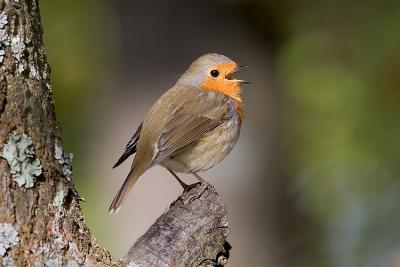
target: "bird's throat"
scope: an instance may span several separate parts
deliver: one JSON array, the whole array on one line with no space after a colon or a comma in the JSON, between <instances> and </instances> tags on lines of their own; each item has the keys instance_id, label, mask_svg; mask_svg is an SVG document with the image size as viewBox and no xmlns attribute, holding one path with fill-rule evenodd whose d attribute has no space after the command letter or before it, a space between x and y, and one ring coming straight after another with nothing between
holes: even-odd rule
<instances>
[{"instance_id":1,"label":"bird's throat","mask_svg":"<svg viewBox=\"0 0 400 267\"><path fill-rule=\"evenodd\" d=\"M237 101L242 102L241 95L242 97L241 87L239 82L228 80L227 79L219 80L208 78L201 84L201 88L207 90L209 90L219 92L231 97L232 98Z\"/></svg>"},{"instance_id":2,"label":"bird's throat","mask_svg":"<svg viewBox=\"0 0 400 267\"><path fill-rule=\"evenodd\" d=\"M207 79L206 81L201 84L201 88L207 90L209 90L225 94L233 99L236 107L239 118L240 123L242 122L244 114L242 99L242 90L239 82L232 81L228 80L223 80Z\"/></svg>"}]
</instances>

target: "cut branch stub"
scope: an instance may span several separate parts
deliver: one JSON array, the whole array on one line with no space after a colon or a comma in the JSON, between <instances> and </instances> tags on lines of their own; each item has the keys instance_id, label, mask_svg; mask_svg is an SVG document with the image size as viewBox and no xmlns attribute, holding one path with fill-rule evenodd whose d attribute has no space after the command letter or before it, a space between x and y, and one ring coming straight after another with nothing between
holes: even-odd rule
<instances>
[{"instance_id":1,"label":"cut branch stub","mask_svg":"<svg viewBox=\"0 0 400 267\"><path fill-rule=\"evenodd\" d=\"M227 245L226 239L228 232L228 222L226 209L220 198L212 185L199 183L191 185L190 190L179 197L170 207L150 228L143 236L141 236L131 248L124 260L125 266L214 266L222 264L218 262L221 255L228 258L230 245Z\"/></svg>"}]
</instances>

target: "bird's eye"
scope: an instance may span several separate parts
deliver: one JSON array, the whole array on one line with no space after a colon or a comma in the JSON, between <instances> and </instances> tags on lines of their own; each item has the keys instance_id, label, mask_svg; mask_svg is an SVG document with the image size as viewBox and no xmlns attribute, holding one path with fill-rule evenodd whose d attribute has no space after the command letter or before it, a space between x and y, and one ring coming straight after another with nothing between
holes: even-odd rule
<instances>
[{"instance_id":1,"label":"bird's eye","mask_svg":"<svg viewBox=\"0 0 400 267\"><path fill-rule=\"evenodd\" d=\"M211 76L215 78L219 76L219 74L220 74L218 70L212 70L210 73Z\"/></svg>"}]
</instances>

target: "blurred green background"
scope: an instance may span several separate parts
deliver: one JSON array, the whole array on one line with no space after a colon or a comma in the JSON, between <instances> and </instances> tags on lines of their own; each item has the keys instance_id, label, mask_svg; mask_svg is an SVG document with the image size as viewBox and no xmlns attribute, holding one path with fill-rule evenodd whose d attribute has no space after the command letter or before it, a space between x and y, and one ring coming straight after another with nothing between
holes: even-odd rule
<instances>
[{"instance_id":1,"label":"blurred green background","mask_svg":"<svg viewBox=\"0 0 400 267\"><path fill-rule=\"evenodd\" d=\"M400 267L400 38L400 1L348 1L340 0L266 1L222 0L189 2L181 0L136 2L125 0L118 1L92 0L41 0L41 9L47 55L52 68L51 82L56 99L57 116L62 126L65 151L74 153L74 180L81 195L88 200L82 206L89 226L99 241L117 257L122 257L136 238L144 232L178 194L180 190L172 177L160 167L150 170L135 187L126 206L115 217L107 214L108 205L125 177L129 164L113 171L111 167L151 105L177 78L194 59L207 51L225 54L239 63L252 65L242 76L254 83L245 90L246 119L238 145L225 161L203 175L215 185L228 207L231 230L229 239L233 247L229 266L380 267Z\"/></svg>"}]
</instances>

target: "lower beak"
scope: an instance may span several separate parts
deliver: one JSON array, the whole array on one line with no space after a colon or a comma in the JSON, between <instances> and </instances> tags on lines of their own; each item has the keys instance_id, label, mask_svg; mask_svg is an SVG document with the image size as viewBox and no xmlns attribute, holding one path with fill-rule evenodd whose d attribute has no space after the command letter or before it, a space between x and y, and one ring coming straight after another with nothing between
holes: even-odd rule
<instances>
[{"instance_id":1,"label":"lower beak","mask_svg":"<svg viewBox=\"0 0 400 267\"><path fill-rule=\"evenodd\" d=\"M237 82L243 84L251 84L251 82L245 80L237 79L231 79L231 81Z\"/></svg>"}]
</instances>

